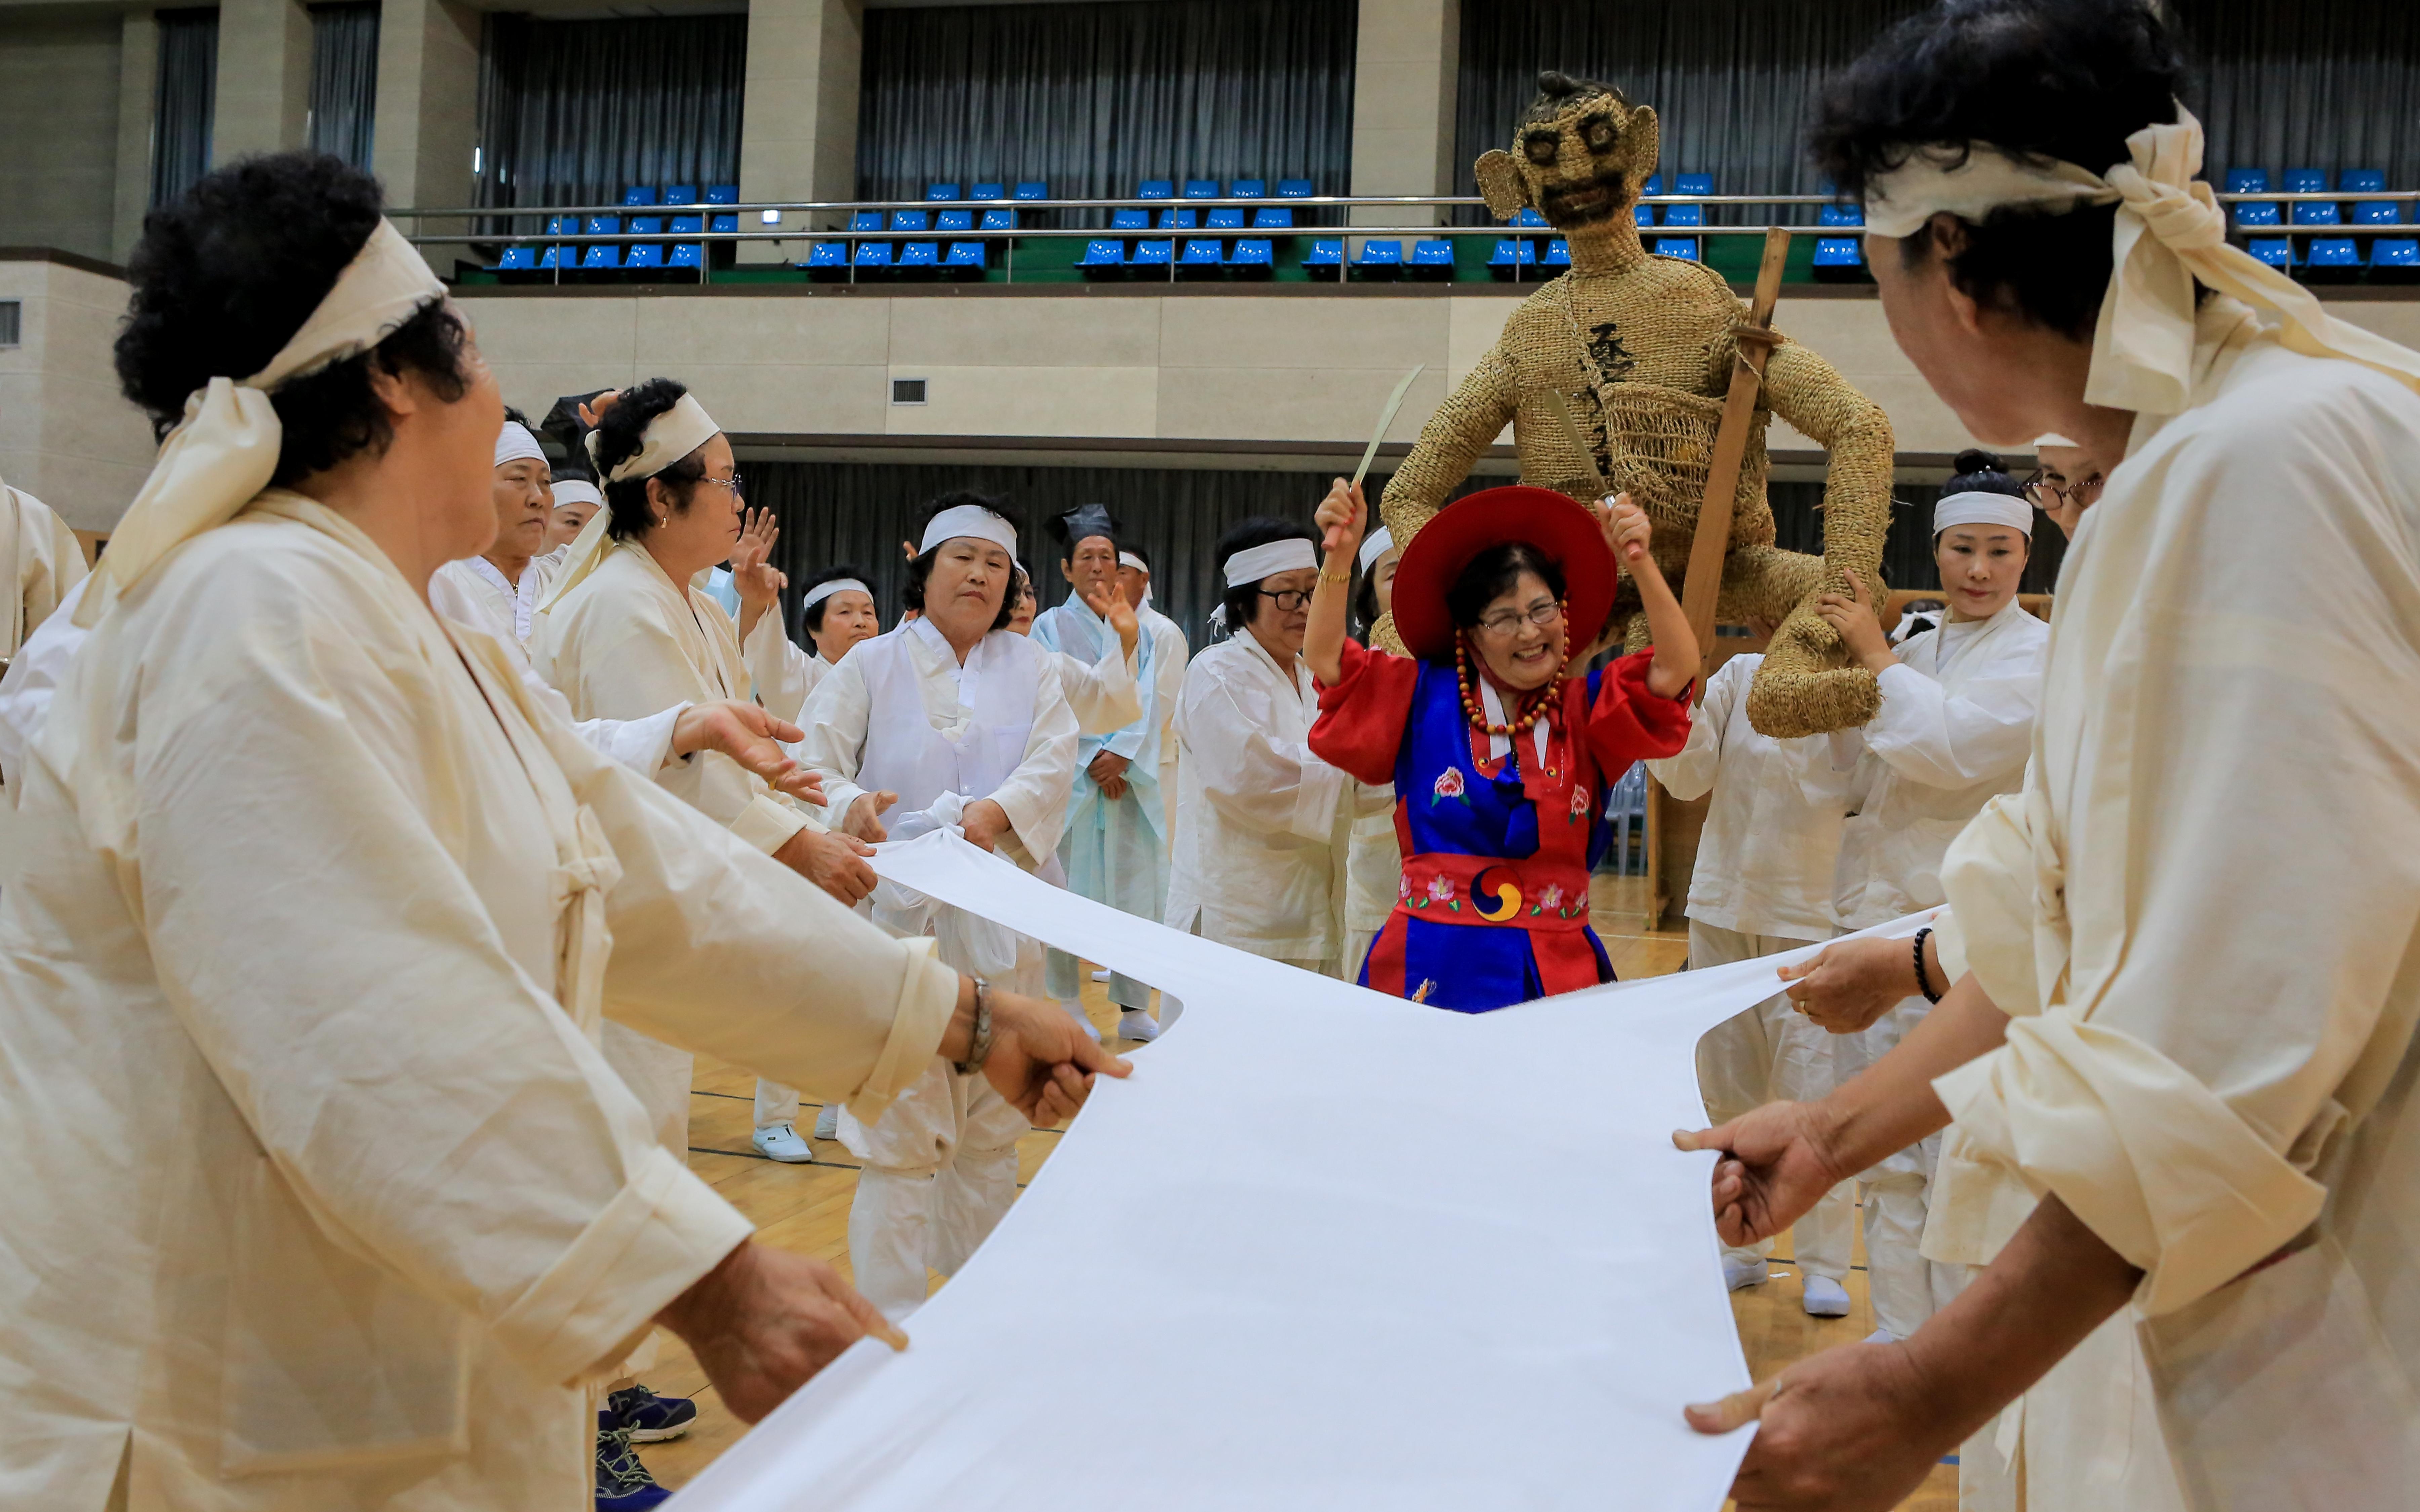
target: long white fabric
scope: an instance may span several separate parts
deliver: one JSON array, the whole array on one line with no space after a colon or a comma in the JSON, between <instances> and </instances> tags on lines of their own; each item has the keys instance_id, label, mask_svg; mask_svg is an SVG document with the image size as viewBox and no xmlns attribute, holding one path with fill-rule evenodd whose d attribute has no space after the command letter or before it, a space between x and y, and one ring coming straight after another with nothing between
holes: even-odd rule
<instances>
[{"instance_id":1,"label":"long white fabric","mask_svg":"<svg viewBox=\"0 0 2420 1512\"><path fill-rule=\"evenodd\" d=\"M0 626L0 663L12 659L23 643L88 575L84 553L73 532L56 514L32 495L0 482L0 592L8 594L10 601L0 609L8 617Z\"/></svg>"},{"instance_id":2,"label":"long white fabric","mask_svg":"<svg viewBox=\"0 0 2420 1512\"><path fill-rule=\"evenodd\" d=\"M906 1352L861 1343L816 1378L680 1493L683 1512L887 1512L978 1506L997 1512L1332 1512L1341 1506L1436 1512L1514 1506L1544 1512L1714 1512L1747 1440L1694 1435L1679 1408L1747 1383L1706 1196L1712 1156L1674 1151L1668 1134L1699 1118L1691 1047L1707 1027L1771 992L1773 959L1604 988L1483 1015L1441 1014L1160 927L1049 887L945 835L879 853L882 875L1184 995L1189 1011L1119 1082L1106 1080L991 1240L916 1318ZM1070 1404L1149 1403L1150 1430L1065 1440ZM1075 1328L1139 1276L1150 1277L1150 1304ZM1464 1136L1433 1138L1435 1107L1484 1106Z\"/></svg>"}]
</instances>

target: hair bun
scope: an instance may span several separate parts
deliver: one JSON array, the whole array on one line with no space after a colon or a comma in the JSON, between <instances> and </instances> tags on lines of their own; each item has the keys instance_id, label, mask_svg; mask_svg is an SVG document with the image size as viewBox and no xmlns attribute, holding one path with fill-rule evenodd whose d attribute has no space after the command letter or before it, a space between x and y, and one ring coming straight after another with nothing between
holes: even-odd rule
<instances>
[{"instance_id":1,"label":"hair bun","mask_svg":"<svg viewBox=\"0 0 2420 1512\"><path fill-rule=\"evenodd\" d=\"M1952 461L1951 470L1952 475L1962 475L1978 472L2002 472L2006 471L2004 459L1996 454L1978 448L1970 448L1958 453Z\"/></svg>"}]
</instances>

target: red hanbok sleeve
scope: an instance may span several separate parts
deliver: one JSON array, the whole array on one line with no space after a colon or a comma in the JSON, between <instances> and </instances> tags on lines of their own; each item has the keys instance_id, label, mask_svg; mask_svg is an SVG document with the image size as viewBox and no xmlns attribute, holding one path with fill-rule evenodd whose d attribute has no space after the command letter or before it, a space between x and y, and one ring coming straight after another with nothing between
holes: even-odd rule
<instances>
[{"instance_id":1,"label":"red hanbok sleeve","mask_svg":"<svg viewBox=\"0 0 2420 1512\"><path fill-rule=\"evenodd\" d=\"M1604 772L1617 778L1636 761L1658 759L1677 754L1686 743L1691 723L1691 687L1671 699L1656 695L1647 684L1653 655L1652 648L1619 657L1604 670L1597 697L1584 725L1589 748Z\"/></svg>"},{"instance_id":2,"label":"red hanbok sleeve","mask_svg":"<svg viewBox=\"0 0 2420 1512\"><path fill-rule=\"evenodd\" d=\"M1313 754L1362 782L1373 785L1392 783L1399 748L1409 720L1419 675L1418 661L1367 648L1348 638L1342 647L1340 681L1320 687L1320 714L1308 736Z\"/></svg>"}]
</instances>

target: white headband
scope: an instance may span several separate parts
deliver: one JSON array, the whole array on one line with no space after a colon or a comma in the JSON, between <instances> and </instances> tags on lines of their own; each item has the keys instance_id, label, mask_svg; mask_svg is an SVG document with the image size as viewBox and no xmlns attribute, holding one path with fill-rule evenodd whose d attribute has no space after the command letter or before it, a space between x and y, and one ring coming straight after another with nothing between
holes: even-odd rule
<instances>
[{"instance_id":1,"label":"white headband","mask_svg":"<svg viewBox=\"0 0 2420 1512\"><path fill-rule=\"evenodd\" d=\"M871 590L862 581L853 579L839 579L821 583L808 590L801 600L801 610L811 608L842 591L857 591L872 597Z\"/></svg>"},{"instance_id":2,"label":"white headband","mask_svg":"<svg viewBox=\"0 0 2420 1512\"><path fill-rule=\"evenodd\" d=\"M2054 446L2073 449L2079 446L2078 442L2057 433L2046 433L2035 439L2032 444L2038 449L2046 446Z\"/></svg>"},{"instance_id":3,"label":"white headband","mask_svg":"<svg viewBox=\"0 0 2420 1512\"><path fill-rule=\"evenodd\" d=\"M573 476L555 479L551 484L555 503L558 507L566 503L583 502L602 507L603 501L601 495L595 484L584 478Z\"/></svg>"},{"instance_id":4,"label":"white headband","mask_svg":"<svg viewBox=\"0 0 2420 1512\"><path fill-rule=\"evenodd\" d=\"M1015 558L1018 547L1016 528L1001 515L982 505L965 504L939 512L926 526L919 547L919 555L931 550L950 539L970 537L999 545Z\"/></svg>"},{"instance_id":5,"label":"white headband","mask_svg":"<svg viewBox=\"0 0 2420 1512\"><path fill-rule=\"evenodd\" d=\"M2207 183L2198 179L2205 142L2199 122L2180 104L2175 124L2148 126L2127 138L2130 159L2099 176L2068 162L2028 162L1990 145L1976 144L1957 168L1955 148L1918 147L1903 164L1869 183L1865 215L1869 233L1896 237L1914 235L1938 211L1978 222L2003 206L2039 206L2065 211L2086 203L2116 203L2113 275L2100 312L2084 400L2091 404L2161 415L2180 413L2189 403L2195 329L2195 282L2283 317L2275 335L2287 347L2304 355L2350 359L2420 389L2420 353L2333 317L2308 289L2226 241L2226 218Z\"/></svg>"},{"instance_id":6,"label":"white headband","mask_svg":"<svg viewBox=\"0 0 2420 1512\"><path fill-rule=\"evenodd\" d=\"M508 420L503 423L495 441L492 466L501 467L516 460L533 459L546 461L546 455L535 437L525 426Z\"/></svg>"},{"instance_id":7,"label":"white headband","mask_svg":"<svg viewBox=\"0 0 2420 1512\"><path fill-rule=\"evenodd\" d=\"M2034 515L2033 506L2024 498L1985 491L1967 491L1943 495L1937 501L1933 513L1931 529L1934 535L1956 526L1977 524L2001 526L2015 529L2030 537Z\"/></svg>"},{"instance_id":8,"label":"white headband","mask_svg":"<svg viewBox=\"0 0 2420 1512\"><path fill-rule=\"evenodd\" d=\"M1358 570L1366 572L1377 559L1394 547L1389 527L1383 526L1368 535L1358 548L1357 563Z\"/></svg>"},{"instance_id":9,"label":"white headband","mask_svg":"<svg viewBox=\"0 0 2420 1512\"><path fill-rule=\"evenodd\" d=\"M268 396L287 382L373 347L428 304L445 300L446 290L419 254L391 224L382 219L309 316L262 369L248 378L213 377L187 398L183 419L162 444L148 478L117 523L95 574L101 581L86 591L74 616L77 626L91 627L113 601L179 544L229 520L268 486L280 456L283 426Z\"/></svg>"},{"instance_id":10,"label":"white headband","mask_svg":"<svg viewBox=\"0 0 2420 1512\"><path fill-rule=\"evenodd\" d=\"M1119 565L1123 568L1129 568L1148 574L1151 570L1148 564L1140 557L1133 552L1122 550L1119 555Z\"/></svg>"},{"instance_id":11,"label":"white headband","mask_svg":"<svg viewBox=\"0 0 2420 1512\"><path fill-rule=\"evenodd\" d=\"M592 464L598 464L604 482L613 483L654 476L691 454L721 430L692 394L685 393L668 409L653 417L643 430L641 451L606 472L598 459L599 432L592 430L584 440Z\"/></svg>"},{"instance_id":12,"label":"white headband","mask_svg":"<svg viewBox=\"0 0 2420 1512\"><path fill-rule=\"evenodd\" d=\"M1224 582L1230 587L1259 581L1277 573L1316 567L1317 563L1313 543L1303 538L1293 537L1241 550L1227 558L1223 566Z\"/></svg>"}]
</instances>

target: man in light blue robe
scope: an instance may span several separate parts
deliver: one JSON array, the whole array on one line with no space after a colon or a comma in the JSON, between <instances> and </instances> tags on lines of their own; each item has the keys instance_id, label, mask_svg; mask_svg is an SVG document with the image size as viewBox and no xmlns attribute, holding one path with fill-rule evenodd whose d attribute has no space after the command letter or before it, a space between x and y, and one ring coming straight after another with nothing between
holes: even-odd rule
<instances>
[{"instance_id":1,"label":"man in light blue robe","mask_svg":"<svg viewBox=\"0 0 2420 1512\"><path fill-rule=\"evenodd\" d=\"M1080 736L1067 823L1058 853L1069 889L1139 917L1157 920L1164 908L1166 879L1165 811L1160 791L1160 740L1165 713L1157 702L1151 637L1138 641L1136 682L1143 711L1137 721L1105 735ZM1051 532L1062 544L1061 572L1074 591L1068 601L1037 616L1032 632L1036 642L1089 665L1101 659L1117 635L1083 600L1118 592L1118 524L1103 505L1086 503L1050 521ZM1146 1042L1160 1031L1151 1013L1152 988L1123 975L1110 975L1108 994L1121 1011L1120 1036ZM1080 984L1078 961L1054 949L1048 956L1047 991L1063 1001L1077 1001Z\"/></svg>"}]
</instances>

